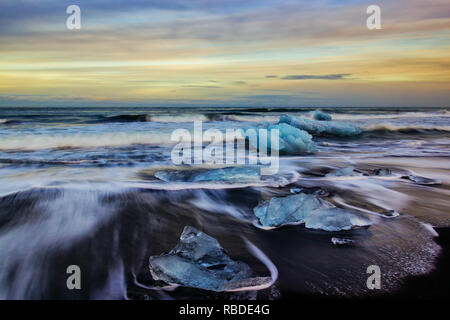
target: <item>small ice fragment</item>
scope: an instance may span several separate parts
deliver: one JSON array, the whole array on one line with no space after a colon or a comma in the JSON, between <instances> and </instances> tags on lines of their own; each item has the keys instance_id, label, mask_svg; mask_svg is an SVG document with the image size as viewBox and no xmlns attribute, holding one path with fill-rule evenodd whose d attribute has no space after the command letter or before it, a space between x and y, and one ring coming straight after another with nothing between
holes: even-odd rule
<instances>
[{"instance_id":1,"label":"small ice fragment","mask_svg":"<svg viewBox=\"0 0 450 320\"><path fill-rule=\"evenodd\" d=\"M351 239L341 238L336 237L332 237L331 240L332 243L336 246L340 247L347 246L351 246L353 245L355 241Z\"/></svg>"},{"instance_id":2,"label":"small ice fragment","mask_svg":"<svg viewBox=\"0 0 450 320\"><path fill-rule=\"evenodd\" d=\"M341 137L349 137L358 135L362 133L362 131L360 128L353 125L340 122L330 121L321 121L311 120L299 117L285 115L280 117L279 124L285 123L297 128L308 132L313 135L329 135Z\"/></svg>"},{"instance_id":3,"label":"small ice fragment","mask_svg":"<svg viewBox=\"0 0 450 320\"><path fill-rule=\"evenodd\" d=\"M248 265L242 262L233 260L228 256L217 240L206 234L190 226L186 226L181 234L180 241L169 253L149 257L149 268L152 276L155 280L159 280L169 284L175 284L190 287L216 291L234 290L243 286L260 285L271 281L271 277L255 277L253 272Z\"/></svg>"},{"instance_id":4,"label":"small ice fragment","mask_svg":"<svg viewBox=\"0 0 450 320\"><path fill-rule=\"evenodd\" d=\"M388 176L392 175L392 171L388 168L377 168L379 169L375 169L372 173L373 175L378 176Z\"/></svg>"},{"instance_id":5,"label":"small ice fragment","mask_svg":"<svg viewBox=\"0 0 450 320\"><path fill-rule=\"evenodd\" d=\"M321 188L319 188L313 192L313 194L319 196L324 197L328 197L330 195L330 191L329 193L328 191Z\"/></svg>"},{"instance_id":6,"label":"small ice fragment","mask_svg":"<svg viewBox=\"0 0 450 320\"><path fill-rule=\"evenodd\" d=\"M349 166L349 167L344 168L336 170L336 171L326 174L325 176L328 177L337 176L335 177L347 176L351 176L355 175L354 168L353 166Z\"/></svg>"},{"instance_id":7,"label":"small ice fragment","mask_svg":"<svg viewBox=\"0 0 450 320\"><path fill-rule=\"evenodd\" d=\"M315 120L322 121L331 121L332 119L331 115L328 114L320 110L317 110L313 112L312 115Z\"/></svg>"},{"instance_id":8,"label":"small ice fragment","mask_svg":"<svg viewBox=\"0 0 450 320\"><path fill-rule=\"evenodd\" d=\"M292 194L297 194L301 192L302 190L302 188L291 188L290 191Z\"/></svg>"},{"instance_id":9,"label":"small ice fragment","mask_svg":"<svg viewBox=\"0 0 450 320\"><path fill-rule=\"evenodd\" d=\"M326 201L319 198L313 195L301 193L298 194L280 198L275 197L267 201L264 201L253 209L254 213L258 218L261 224L266 227L278 227L287 224L300 224L304 222L306 217L319 208L328 208L333 206Z\"/></svg>"},{"instance_id":10,"label":"small ice fragment","mask_svg":"<svg viewBox=\"0 0 450 320\"><path fill-rule=\"evenodd\" d=\"M305 227L312 229L318 229L328 231L333 231L350 230L357 227L366 227L372 225L371 221L367 218L360 215L340 208L334 207L335 208L320 209L315 211L305 219Z\"/></svg>"},{"instance_id":11,"label":"small ice fragment","mask_svg":"<svg viewBox=\"0 0 450 320\"><path fill-rule=\"evenodd\" d=\"M419 176L409 175L410 176L405 176L401 178L408 179L413 182L420 185L434 185L441 184L441 181Z\"/></svg>"}]
</instances>

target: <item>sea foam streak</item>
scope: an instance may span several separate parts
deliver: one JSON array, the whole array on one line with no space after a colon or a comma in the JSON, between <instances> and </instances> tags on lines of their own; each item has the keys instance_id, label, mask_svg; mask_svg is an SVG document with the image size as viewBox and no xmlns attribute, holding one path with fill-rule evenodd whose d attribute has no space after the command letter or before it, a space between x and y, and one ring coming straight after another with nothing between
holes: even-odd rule
<instances>
[{"instance_id":1,"label":"sea foam streak","mask_svg":"<svg viewBox=\"0 0 450 320\"><path fill-rule=\"evenodd\" d=\"M35 150L61 148L86 148L109 147L124 146L138 144L161 145L173 145L169 134L153 132L145 132L141 133L135 132L129 133L125 132L93 133L71 134L48 134L32 135L33 134L22 135L0 136L0 150Z\"/></svg>"}]
</instances>

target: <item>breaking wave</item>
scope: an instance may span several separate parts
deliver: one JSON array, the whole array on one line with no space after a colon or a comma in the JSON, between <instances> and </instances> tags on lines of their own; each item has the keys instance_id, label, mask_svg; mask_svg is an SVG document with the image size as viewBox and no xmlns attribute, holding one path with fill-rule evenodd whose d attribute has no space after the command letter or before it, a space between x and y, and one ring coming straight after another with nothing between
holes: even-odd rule
<instances>
[{"instance_id":1,"label":"breaking wave","mask_svg":"<svg viewBox=\"0 0 450 320\"><path fill-rule=\"evenodd\" d=\"M103 118L97 122L107 122L105 123L112 122L144 122L151 121L151 116L150 116L146 114L136 114L138 115L132 114L125 114L121 115L105 117L101 117Z\"/></svg>"},{"instance_id":2,"label":"breaking wave","mask_svg":"<svg viewBox=\"0 0 450 320\"><path fill-rule=\"evenodd\" d=\"M382 123L378 124L371 125L363 129L366 132L377 132L381 133L385 132L406 133L412 134L417 133L437 133L442 132L440 133L450 132L450 126L435 126L435 127L416 125L411 125L399 126L388 123Z\"/></svg>"},{"instance_id":3,"label":"breaking wave","mask_svg":"<svg viewBox=\"0 0 450 320\"><path fill-rule=\"evenodd\" d=\"M46 134L34 135L30 134L24 135L10 135L0 137L0 150L35 150L65 148L86 148L109 147L116 147L141 144L156 145L171 145L175 143L171 141L170 134L152 132L140 133L111 132L109 133L103 133L60 135L52 135Z\"/></svg>"},{"instance_id":4,"label":"breaking wave","mask_svg":"<svg viewBox=\"0 0 450 320\"><path fill-rule=\"evenodd\" d=\"M446 110L439 110L441 111L429 112L409 112L395 113L375 114L341 113L342 114L336 113L335 115L332 111L331 114L333 116L333 120L360 120L383 119L389 120L393 119L414 118L446 117L450 117L450 111Z\"/></svg>"}]
</instances>

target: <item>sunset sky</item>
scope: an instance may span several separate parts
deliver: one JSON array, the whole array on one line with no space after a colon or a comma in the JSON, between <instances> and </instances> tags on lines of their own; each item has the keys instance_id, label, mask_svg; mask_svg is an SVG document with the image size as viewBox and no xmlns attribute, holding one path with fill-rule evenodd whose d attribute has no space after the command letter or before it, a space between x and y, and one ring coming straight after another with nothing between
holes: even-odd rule
<instances>
[{"instance_id":1,"label":"sunset sky","mask_svg":"<svg viewBox=\"0 0 450 320\"><path fill-rule=\"evenodd\" d=\"M57 105L134 105L283 106L381 106L450 107L450 4L448 0L333 1L221 0L159 0L149 1L127 0L42 1L26 0L0 0L0 106ZM368 30L366 26L366 7L374 3L381 7L382 30ZM66 25L66 9L71 3L81 7L81 30L67 30Z\"/></svg>"}]
</instances>

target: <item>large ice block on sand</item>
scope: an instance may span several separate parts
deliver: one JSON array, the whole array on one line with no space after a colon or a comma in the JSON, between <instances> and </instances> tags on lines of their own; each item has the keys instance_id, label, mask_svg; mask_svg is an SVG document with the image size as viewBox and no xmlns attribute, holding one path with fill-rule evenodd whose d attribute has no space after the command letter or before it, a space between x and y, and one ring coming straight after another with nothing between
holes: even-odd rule
<instances>
[{"instance_id":1,"label":"large ice block on sand","mask_svg":"<svg viewBox=\"0 0 450 320\"><path fill-rule=\"evenodd\" d=\"M308 132L313 135L330 135L342 137L346 137L355 136L361 134L362 130L358 127L354 126L350 124L332 121L317 121L294 116L284 115L280 117L280 124L285 123L297 128Z\"/></svg>"},{"instance_id":2,"label":"large ice block on sand","mask_svg":"<svg viewBox=\"0 0 450 320\"><path fill-rule=\"evenodd\" d=\"M250 139L250 143L257 149L264 148L269 151L273 147L281 154L290 154L292 155L312 152L316 151L316 145L312 140L312 136L307 132L294 127L285 123L267 125L262 129L267 129L267 137L261 137L258 130L262 127L257 127L247 128L243 130L244 134L247 129L254 129L258 134L257 141ZM278 128L279 132L279 139L278 148L276 148L276 144L271 141L271 131Z\"/></svg>"},{"instance_id":3,"label":"large ice block on sand","mask_svg":"<svg viewBox=\"0 0 450 320\"><path fill-rule=\"evenodd\" d=\"M242 284L255 283L254 279L260 282L263 278L253 277L253 273L249 266L243 262L232 260L220 245L217 240L206 234L190 226L186 226L183 231L179 243L168 253L149 257L149 267L153 278L169 284L176 284L189 287L205 289L206 290L221 291L231 288L237 288Z\"/></svg>"},{"instance_id":4,"label":"large ice block on sand","mask_svg":"<svg viewBox=\"0 0 450 320\"><path fill-rule=\"evenodd\" d=\"M328 208L333 206L331 204L311 194L300 193L295 195L279 198L274 198L263 202L253 209L254 213L258 218L261 224L266 227L277 227L286 224L299 223L304 223L306 217L319 208Z\"/></svg>"},{"instance_id":5,"label":"large ice block on sand","mask_svg":"<svg viewBox=\"0 0 450 320\"><path fill-rule=\"evenodd\" d=\"M315 110L312 114L313 119L320 121L331 121L332 119L331 115L328 114L320 110Z\"/></svg>"},{"instance_id":6,"label":"large ice block on sand","mask_svg":"<svg viewBox=\"0 0 450 320\"><path fill-rule=\"evenodd\" d=\"M256 167L229 167L225 168L208 170L184 170L176 171L178 170L158 171L155 173L155 177L166 182L210 182L215 181L234 182L238 182L259 181L261 177L260 172L260 168Z\"/></svg>"},{"instance_id":7,"label":"large ice block on sand","mask_svg":"<svg viewBox=\"0 0 450 320\"><path fill-rule=\"evenodd\" d=\"M356 213L346 210L340 208L334 207L335 208L320 209L315 211L305 219L305 227L312 229L318 229L328 231L333 231L350 230L357 227L364 227L372 225L370 219L364 217Z\"/></svg>"}]
</instances>

